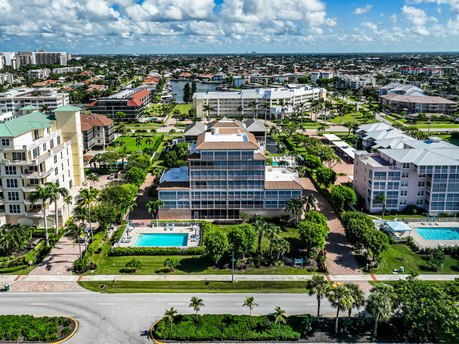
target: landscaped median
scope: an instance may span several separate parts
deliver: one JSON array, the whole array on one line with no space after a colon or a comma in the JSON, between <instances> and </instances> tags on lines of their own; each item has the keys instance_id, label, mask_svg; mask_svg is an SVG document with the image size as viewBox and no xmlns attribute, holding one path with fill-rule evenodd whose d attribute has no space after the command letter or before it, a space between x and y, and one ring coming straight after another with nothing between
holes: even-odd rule
<instances>
[{"instance_id":1,"label":"landscaped median","mask_svg":"<svg viewBox=\"0 0 459 344\"><path fill-rule=\"evenodd\" d=\"M62 343L71 338L75 333L78 327L78 323L74 318L64 317L36 317L29 315L2 315L0 318L0 341L7 343L30 342Z\"/></svg>"}]
</instances>

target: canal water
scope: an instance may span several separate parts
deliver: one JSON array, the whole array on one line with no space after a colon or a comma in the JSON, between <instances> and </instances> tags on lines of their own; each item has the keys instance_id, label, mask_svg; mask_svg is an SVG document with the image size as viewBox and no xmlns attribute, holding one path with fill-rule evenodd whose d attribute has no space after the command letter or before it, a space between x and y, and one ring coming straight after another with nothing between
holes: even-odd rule
<instances>
[{"instance_id":1,"label":"canal water","mask_svg":"<svg viewBox=\"0 0 459 344\"><path fill-rule=\"evenodd\" d=\"M176 94L176 102L179 103L183 103L183 89L187 81L169 81L170 84L172 88L172 94ZM216 89L220 84L215 84L196 82L197 90L197 92L215 91ZM191 87L191 81L190 83L189 81L190 85Z\"/></svg>"}]
</instances>

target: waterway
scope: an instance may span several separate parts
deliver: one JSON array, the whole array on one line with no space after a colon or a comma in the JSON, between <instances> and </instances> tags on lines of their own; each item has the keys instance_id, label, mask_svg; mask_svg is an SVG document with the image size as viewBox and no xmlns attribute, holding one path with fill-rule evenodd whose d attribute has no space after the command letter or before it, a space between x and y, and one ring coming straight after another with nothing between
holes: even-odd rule
<instances>
[{"instance_id":1,"label":"waterway","mask_svg":"<svg viewBox=\"0 0 459 344\"><path fill-rule=\"evenodd\" d=\"M183 89L187 81L169 81L170 84L172 88L172 92L173 96L175 94L177 104L178 103L183 103ZM197 90L197 92L215 91L216 89L220 84L208 83L196 82ZM191 83L190 81L190 85L191 87Z\"/></svg>"}]
</instances>

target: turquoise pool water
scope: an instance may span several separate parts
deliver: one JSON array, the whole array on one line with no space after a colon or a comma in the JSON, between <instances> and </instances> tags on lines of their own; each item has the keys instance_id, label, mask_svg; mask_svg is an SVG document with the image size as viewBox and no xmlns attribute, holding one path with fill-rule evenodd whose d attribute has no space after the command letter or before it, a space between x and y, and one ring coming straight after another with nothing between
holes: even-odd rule
<instances>
[{"instance_id":1,"label":"turquoise pool water","mask_svg":"<svg viewBox=\"0 0 459 344\"><path fill-rule=\"evenodd\" d=\"M148 233L146 234L140 234L135 244L136 247L186 247L188 242L188 233Z\"/></svg>"},{"instance_id":2,"label":"turquoise pool water","mask_svg":"<svg viewBox=\"0 0 459 344\"><path fill-rule=\"evenodd\" d=\"M274 167L278 167L279 165L279 163L277 162L272 162L272 166Z\"/></svg>"},{"instance_id":3,"label":"turquoise pool water","mask_svg":"<svg viewBox=\"0 0 459 344\"><path fill-rule=\"evenodd\" d=\"M416 229L417 233L425 240L459 240L459 228L432 227L421 227Z\"/></svg>"}]
</instances>

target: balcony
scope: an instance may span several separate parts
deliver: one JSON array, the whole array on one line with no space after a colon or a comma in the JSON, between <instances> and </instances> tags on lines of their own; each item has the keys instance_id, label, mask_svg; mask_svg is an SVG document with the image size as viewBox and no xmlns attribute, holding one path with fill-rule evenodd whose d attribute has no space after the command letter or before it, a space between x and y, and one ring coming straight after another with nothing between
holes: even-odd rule
<instances>
[{"instance_id":1,"label":"balcony","mask_svg":"<svg viewBox=\"0 0 459 344\"><path fill-rule=\"evenodd\" d=\"M48 176L52 173L53 169L54 168L50 168L50 169L44 172L34 172L26 174L21 174L22 178L27 179L37 179L44 178Z\"/></svg>"},{"instance_id":2,"label":"balcony","mask_svg":"<svg viewBox=\"0 0 459 344\"><path fill-rule=\"evenodd\" d=\"M36 191L36 189L37 185L29 185L22 187L22 191L25 192L32 192Z\"/></svg>"}]
</instances>

